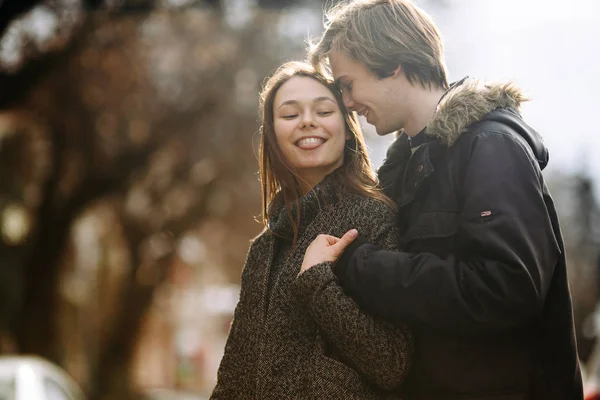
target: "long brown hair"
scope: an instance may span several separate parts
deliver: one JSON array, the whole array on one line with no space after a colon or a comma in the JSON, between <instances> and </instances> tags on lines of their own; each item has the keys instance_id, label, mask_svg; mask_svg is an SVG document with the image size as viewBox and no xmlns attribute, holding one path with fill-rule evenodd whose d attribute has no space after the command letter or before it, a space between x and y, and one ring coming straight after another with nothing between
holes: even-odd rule
<instances>
[{"instance_id":1,"label":"long brown hair","mask_svg":"<svg viewBox=\"0 0 600 400\"><path fill-rule=\"evenodd\" d=\"M300 218L300 210L293 212L293 207L303 195L300 176L286 161L277 143L274 126L274 99L280 87L294 76L309 77L327 87L335 97L343 116L346 130L350 135L350 139L346 140L343 164L340 168L341 187L347 192L356 193L374 198L393 206L393 202L385 196L377 186L377 181L369 160L360 126L354 113L348 112L344 105L340 91L333 82L317 72L310 64L296 61L286 63L279 67L265 83L260 96L260 109L262 116L262 125L260 129L259 162L260 178L262 193L262 221L268 228L268 222L276 211L271 206L277 194L281 196L288 213L294 235L292 244L296 243Z\"/></svg>"}]
</instances>

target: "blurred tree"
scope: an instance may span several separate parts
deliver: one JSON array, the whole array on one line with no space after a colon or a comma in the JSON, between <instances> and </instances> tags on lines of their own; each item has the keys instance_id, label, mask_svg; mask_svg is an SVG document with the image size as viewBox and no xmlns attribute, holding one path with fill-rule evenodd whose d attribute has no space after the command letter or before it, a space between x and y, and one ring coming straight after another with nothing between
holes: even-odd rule
<instances>
[{"instance_id":1,"label":"blurred tree","mask_svg":"<svg viewBox=\"0 0 600 400\"><path fill-rule=\"evenodd\" d=\"M98 272L89 276L83 295L72 288L63 291L73 307L81 309L88 323L101 329L87 329L89 336L80 342L90 366L86 380L90 398L125 397L131 391L128 370L142 318L175 253L177 242L186 232L210 216L257 228L252 219L259 207L252 139L256 129L256 92L264 71L256 73L241 40L251 40L226 28L211 12L193 8L184 13L163 11L139 13L81 15L82 20L73 23L71 44L64 40L62 50L49 57L44 46L23 50L16 65L0 58L4 73L3 105L0 115L0 227L2 238L0 246L2 308L0 318L3 350L39 354L64 365L69 357L57 327L65 317L61 289L62 266L72 255L68 250L77 222L100 204L113 216L112 235L122 240L126 256L120 256L120 279L107 283L103 277L107 262L90 247L88 252ZM14 37L29 35L29 25L6 30ZM81 333L74 326L65 339L72 340ZM117 299L102 299L103 292L111 292ZM98 293L100 305L94 304L93 293ZM237 253L247 251L247 241Z\"/></svg>"},{"instance_id":2,"label":"blurred tree","mask_svg":"<svg viewBox=\"0 0 600 400\"><path fill-rule=\"evenodd\" d=\"M297 0L257 0L258 6L265 9L276 9L285 8L298 3L300 2Z\"/></svg>"},{"instance_id":3,"label":"blurred tree","mask_svg":"<svg viewBox=\"0 0 600 400\"><path fill-rule=\"evenodd\" d=\"M0 35L2 35L4 31L10 22L16 18L21 14L26 11L32 8L36 4L41 0L0 0Z\"/></svg>"},{"instance_id":4,"label":"blurred tree","mask_svg":"<svg viewBox=\"0 0 600 400\"><path fill-rule=\"evenodd\" d=\"M591 246L596 248L600 242L598 232L598 228L600 220L600 210L595 196L594 181L586 174L581 174L576 177L575 197L576 196L578 203L577 221L580 227L580 236L578 239L578 246L583 247Z\"/></svg>"},{"instance_id":5,"label":"blurred tree","mask_svg":"<svg viewBox=\"0 0 600 400\"><path fill-rule=\"evenodd\" d=\"M0 158L0 296L0 352L38 353L72 370L93 399L129 397L133 391L128 370L143 317L176 254L180 239L208 219L234 228L239 237L251 238L259 228L253 219L260 208L254 149L257 127L257 95L262 78L284 59L303 56L302 37L296 47L282 42L278 34L284 24L277 13L251 9L245 17L250 23L230 25L222 2L189 2L189 7L169 9L167 2L52 0L32 8L12 9L12 19L0 37ZM232 238L225 246L236 268L228 273L236 281L249 242Z\"/></svg>"},{"instance_id":6,"label":"blurred tree","mask_svg":"<svg viewBox=\"0 0 600 400\"><path fill-rule=\"evenodd\" d=\"M597 266L599 237L598 232L598 223L600 216L598 201L594 195L594 184L583 168L582 172L576 173L557 171L548 176L548 184L554 199L561 222L561 226L566 250L568 271L572 297L578 349L580 357L584 364L588 361L597 342L596 312L600 291L598 283L600 276Z\"/></svg>"},{"instance_id":7,"label":"blurred tree","mask_svg":"<svg viewBox=\"0 0 600 400\"><path fill-rule=\"evenodd\" d=\"M599 255L600 239L598 227L600 220L600 210L595 194L594 181L584 172L576 175L573 180L575 184L573 189L574 203L574 222L577 227L576 234L570 238L575 256L573 257L580 265L578 272L586 277L587 283L575 289L582 292L573 297L583 300L576 305L576 322L579 322L578 331L578 345L580 357L583 362L587 362L591 355L598 336L598 327L595 326L597 318L595 314L598 308L598 297L600 293L600 260Z\"/></svg>"}]
</instances>

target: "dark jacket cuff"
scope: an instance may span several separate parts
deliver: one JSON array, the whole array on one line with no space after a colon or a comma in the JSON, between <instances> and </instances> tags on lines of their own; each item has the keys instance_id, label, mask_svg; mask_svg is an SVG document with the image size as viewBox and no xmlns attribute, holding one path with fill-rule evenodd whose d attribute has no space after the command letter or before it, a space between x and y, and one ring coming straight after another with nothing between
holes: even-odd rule
<instances>
[{"instance_id":1,"label":"dark jacket cuff","mask_svg":"<svg viewBox=\"0 0 600 400\"><path fill-rule=\"evenodd\" d=\"M369 243L365 237L359 234L346 248L339 259L338 259L333 268L333 271L339 279L342 279L345 275L347 269L350 265L352 257L354 256L359 247L365 244Z\"/></svg>"}]
</instances>

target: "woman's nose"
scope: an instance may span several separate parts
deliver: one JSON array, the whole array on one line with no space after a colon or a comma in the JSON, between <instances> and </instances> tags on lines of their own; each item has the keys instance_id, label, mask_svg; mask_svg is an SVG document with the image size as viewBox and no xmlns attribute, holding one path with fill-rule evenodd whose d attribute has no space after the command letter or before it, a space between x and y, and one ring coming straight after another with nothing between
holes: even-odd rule
<instances>
[{"instance_id":1,"label":"woman's nose","mask_svg":"<svg viewBox=\"0 0 600 400\"><path fill-rule=\"evenodd\" d=\"M315 125L314 117L312 113L307 111L307 112L302 113L301 118L301 127L305 128L306 127L314 127Z\"/></svg>"}]
</instances>

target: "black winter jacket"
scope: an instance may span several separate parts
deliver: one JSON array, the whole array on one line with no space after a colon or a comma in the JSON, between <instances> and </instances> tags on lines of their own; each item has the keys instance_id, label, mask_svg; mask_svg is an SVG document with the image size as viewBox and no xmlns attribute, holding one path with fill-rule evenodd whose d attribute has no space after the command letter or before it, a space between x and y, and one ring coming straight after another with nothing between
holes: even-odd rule
<instances>
[{"instance_id":1,"label":"black winter jacket","mask_svg":"<svg viewBox=\"0 0 600 400\"><path fill-rule=\"evenodd\" d=\"M359 236L345 252L334 268L344 290L368 311L393 323L407 323L415 329L415 349L413 369L406 381L406 395L409 400L465 399L524 400L578 400L584 397L575 341L571 299L568 285L564 247L556 211L541 172L548 162L548 153L537 133L523 122L518 112L523 96L512 84L485 84L474 79L467 79L452 87L441 101L435 116L426 129L427 141L412 153L406 136L402 133L389 149L387 158L378 173L386 194L398 203L401 253L379 250Z\"/></svg>"}]
</instances>

